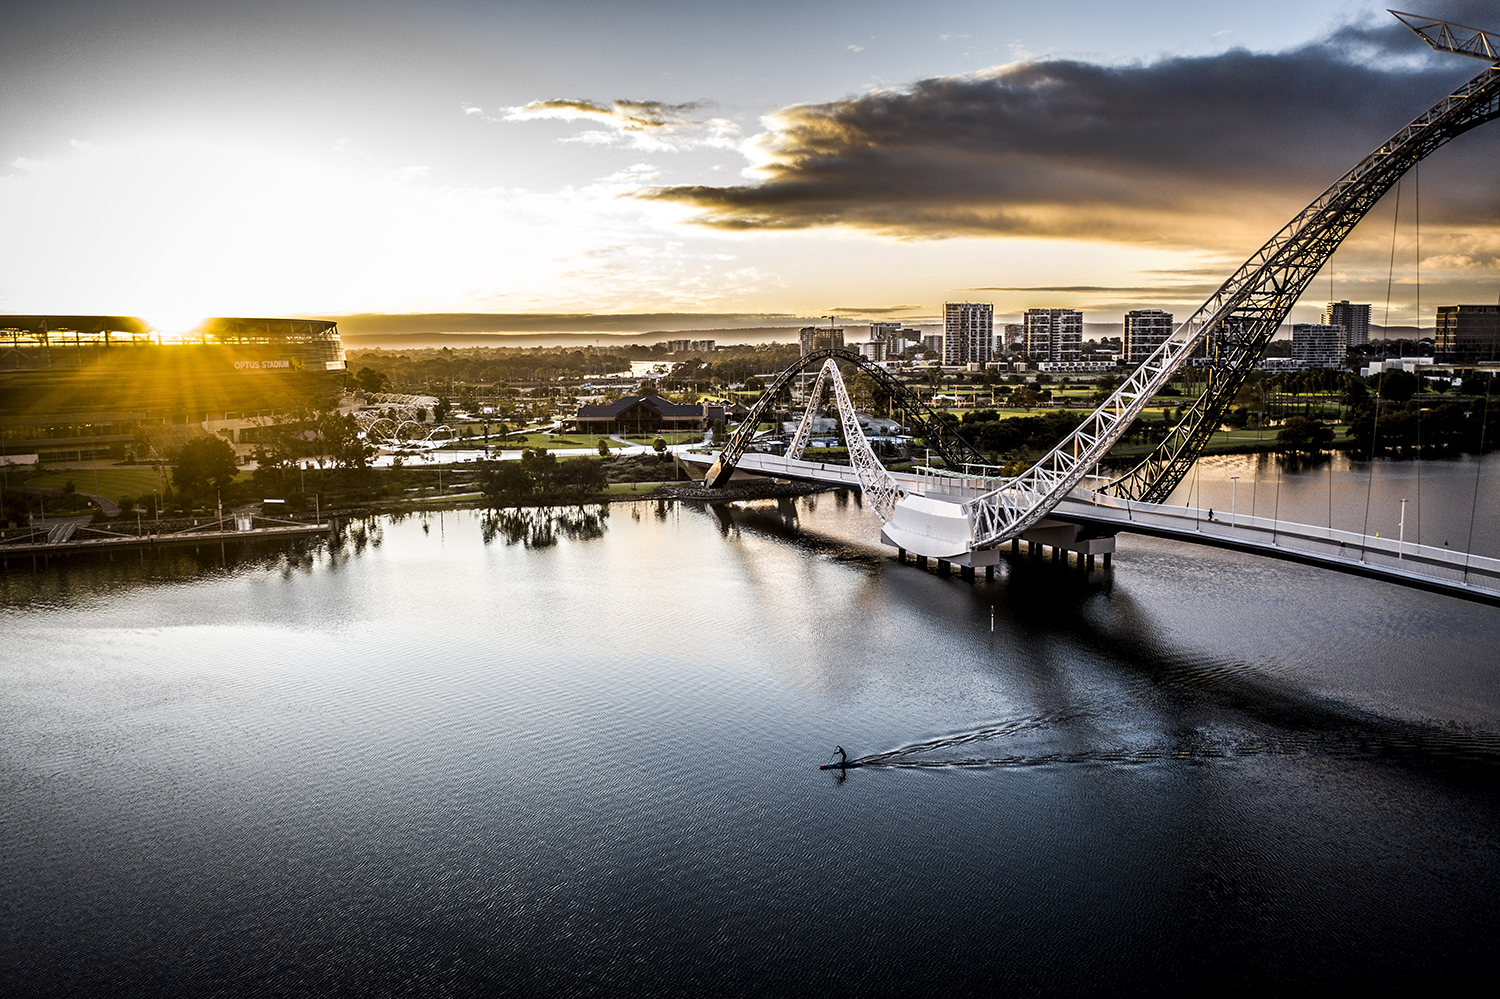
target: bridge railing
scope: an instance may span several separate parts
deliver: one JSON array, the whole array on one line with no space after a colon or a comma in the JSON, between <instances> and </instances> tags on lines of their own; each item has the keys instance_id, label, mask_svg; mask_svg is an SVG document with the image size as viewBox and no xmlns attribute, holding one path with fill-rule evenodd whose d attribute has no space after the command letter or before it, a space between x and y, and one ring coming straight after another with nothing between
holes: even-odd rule
<instances>
[{"instance_id":1,"label":"bridge railing","mask_svg":"<svg viewBox=\"0 0 1500 999\"><path fill-rule=\"evenodd\" d=\"M1437 546L1423 545L1401 539L1231 512L1187 506L1170 506L1108 495L1083 486L1072 493L1056 513L1081 515L1080 505L1086 504L1098 515L1110 510L1112 514L1098 517L1126 526L1133 524L1171 534L1197 533L1211 539L1303 554L1327 561L1343 561L1393 573L1500 592L1500 560Z\"/></svg>"}]
</instances>

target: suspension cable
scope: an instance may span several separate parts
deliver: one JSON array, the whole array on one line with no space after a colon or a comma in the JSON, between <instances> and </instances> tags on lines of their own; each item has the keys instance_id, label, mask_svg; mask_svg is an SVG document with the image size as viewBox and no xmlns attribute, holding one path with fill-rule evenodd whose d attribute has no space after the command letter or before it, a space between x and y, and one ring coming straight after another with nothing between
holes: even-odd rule
<instances>
[{"instance_id":1,"label":"suspension cable","mask_svg":"<svg viewBox=\"0 0 1500 999\"><path fill-rule=\"evenodd\" d=\"M1415 223L1414 227L1416 248L1415 265L1416 343L1421 341L1421 255L1420 232L1420 161L1414 166ZM1423 407L1423 393L1427 380L1418 372L1416 427L1416 521L1417 544L1420 548L1422 456L1421 435L1421 423Z\"/></svg>"},{"instance_id":2,"label":"suspension cable","mask_svg":"<svg viewBox=\"0 0 1500 999\"><path fill-rule=\"evenodd\" d=\"M1369 527L1369 516L1372 496L1375 454L1378 440L1381 403L1381 383L1385 381L1389 347L1389 324L1397 234L1399 226L1399 213L1402 182L1397 181L1387 292L1383 328L1380 375L1376 379L1376 396L1370 448L1366 506L1361 534L1361 547L1360 562L1365 558Z\"/></svg>"},{"instance_id":3,"label":"suspension cable","mask_svg":"<svg viewBox=\"0 0 1500 999\"><path fill-rule=\"evenodd\" d=\"M1484 451L1486 431L1490 416L1490 406L1494 375L1493 369L1487 377L1484 412L1482 416L1479 443L1479 452L1476 458L1476 479L1471 505L1471 518L1466 546L1463 579L1466 585L1473 548L1475 519Z\"/></svg>"}]
</instances>

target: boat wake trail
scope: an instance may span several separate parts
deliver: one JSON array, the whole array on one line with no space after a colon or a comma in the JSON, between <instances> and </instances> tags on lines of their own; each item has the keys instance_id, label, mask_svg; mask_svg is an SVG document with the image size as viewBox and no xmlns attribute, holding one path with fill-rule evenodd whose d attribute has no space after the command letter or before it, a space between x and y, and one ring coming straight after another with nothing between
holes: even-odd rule
<instances>
[{"instance_id":1,"label":"boat wake trail","mask_svg":"<svg viewBox=\"0 0 1500 999\"><path fill-rule=\"evenodd\" d=\"M1037 732L1086 717L1090 713L1082 708L999 722L969 732L950 734L883 752L864 756L852 761L862 766L931 766L938 765L971 766L988 764L971 760L953 761L937 761L923 758L926 754L940 752L975 743L985 742Z\"/></svg>"},{"instance_id":2,"label":"boat wake trail","mask_svg":"<svg viewBox=\"0 0 1500 999\"><path fill-rule=\"evenodd\" d=\"M1427 769L1447 769L1500 774L1500 734L1450 723L1407 721L1367 716L1358 719L1345 714L1334 724L1302 718L1285 727L1257 723L1225 724L1223 720L1200 727L1178 729L1170 734L1128 725L1110 726L1097 710L1079 709L997 722L968 732L950 734L850 760L860 768L917 769L964 768L968 769L1076 766L1128 766L1176 762L1203 764L1256 757L1339 757L1412 764ZM1010 742L1009 752L985 752L985 743ZM963 746L971 752L954 754Z\"/></svg>"}]
</instances>

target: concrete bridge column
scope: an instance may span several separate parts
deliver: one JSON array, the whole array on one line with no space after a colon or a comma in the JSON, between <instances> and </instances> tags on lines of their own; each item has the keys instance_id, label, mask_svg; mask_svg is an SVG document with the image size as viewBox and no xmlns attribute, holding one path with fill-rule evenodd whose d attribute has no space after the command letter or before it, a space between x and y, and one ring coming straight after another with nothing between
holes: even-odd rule
<instances>
[{"instance_id":1,"label":"concrete bridge column","mask_svg":"<svg viewBox=\"0 0 1500 999\"><path fill-rule=\"evenodd\" d=\"M986 581L993 581L994 577L995 565L987 565L985 568L985 577Z\"/></svg>"},{"instance_id":2,"label":"concrete bridge column","mask_svg":"<svg viewBox=\"0 0 1500 999\"><path fill-rule=\"evenodd\" d=\"M950 575L951 571L951 564L948 560L938 559L937 562L939 573L944 576Z\"/></svg>"},{"instance_id":3,"label":"concrete bridge column","mask_svg":"<svg viewBox=\"0 0 1500 999\"><path fill-rule=\"evenodd\" d=\"M972 582L975 577L974 566L964 565L966 566L961 566L960 571L961 578Z\"/></svg>"}]
</instances>

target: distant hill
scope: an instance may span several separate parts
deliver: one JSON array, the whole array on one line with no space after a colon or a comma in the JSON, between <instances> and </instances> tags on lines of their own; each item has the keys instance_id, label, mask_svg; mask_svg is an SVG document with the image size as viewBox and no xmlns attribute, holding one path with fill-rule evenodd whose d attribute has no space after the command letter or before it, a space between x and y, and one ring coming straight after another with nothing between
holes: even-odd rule
<instances>
[{"instance_id":1,"label":"distant hill","mask_svg":"<svg viewBox=\"0 0 1500 999\"><path fill-rule=\"evenodd\" d=\"M593 344L655 343L668 338L713 339L725 344L737 344L794 341L801 327L826 324L826 318L754 314L692 314L672 313L619 315L581 314L430 313L426 314L360 314L340 316L321 315L316 318L335 320L345 345L367 348L509 346L521 347L552 346L578 347ZM849 320L841 323L853 341L865 340L869 320ZM940 324L911 323L925 332L940 331Z\"/></svg>"}]
</instances>

